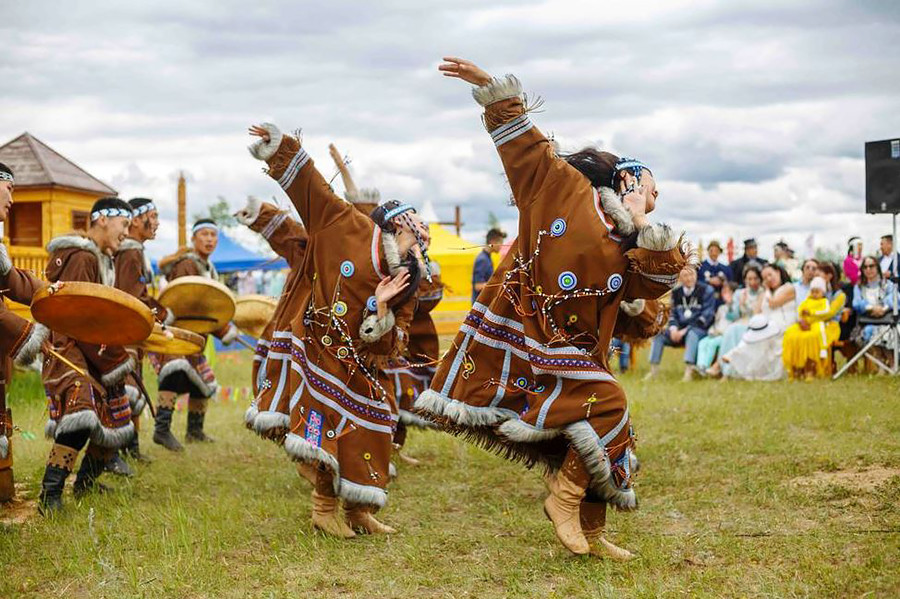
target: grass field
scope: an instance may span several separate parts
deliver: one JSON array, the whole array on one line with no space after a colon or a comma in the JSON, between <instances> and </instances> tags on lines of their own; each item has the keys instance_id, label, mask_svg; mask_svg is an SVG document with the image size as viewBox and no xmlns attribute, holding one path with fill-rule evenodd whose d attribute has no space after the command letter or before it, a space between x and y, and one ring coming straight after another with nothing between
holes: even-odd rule
<instances>
[{"instance_id":1,"label":"grass field","mask_svg":"<svg viewBox=\"0 0 900 599\"><path fill-rule=\"evenodd\" d=\"M278 448L242 428L245 401L213 403L206 428L219 441L175 456L150 443L151 421L144 421L142 443L156 461L130 480L104 478L117 492L76 502L67 490L65 515L53 523L32 515L26 502L0 526L0 597L290 597L555 597L762 596L783 597L900 596L900 384L893 378L848 377L838 382L756 384L712 382L681 383L677 353L669 351L659 379L641 382L642 369L621 377L631 403L642 467L635 486L642 504L635 514L610 513L611 537L640 556L628 565L569 556L558 543L539 505L545 494L539 475L441 433L411 433L407 451L427 462L417 469L401 464L382 519L401 530L396 536L337 541L314 534L309 523L309 488ZM49 443L42 438L45 409L37 377L21 376L12 391L16 423L27 434L15 436L16 474L24 500L36 498ZM217 368L222 385L245 385L249 376L249 353L221 357ZM184 436L185 414L176 415L177 435Z\"/></svg>"}]
</instances>

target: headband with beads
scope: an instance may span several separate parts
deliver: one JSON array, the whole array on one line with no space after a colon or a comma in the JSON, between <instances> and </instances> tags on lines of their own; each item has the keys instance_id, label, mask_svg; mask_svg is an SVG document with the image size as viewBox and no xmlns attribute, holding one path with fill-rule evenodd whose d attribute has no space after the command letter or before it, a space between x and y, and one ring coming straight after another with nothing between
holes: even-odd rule
<instances>
[{"instance_id":1,"label":"headband with beads","mask_svg":"<svg viewBox=\"0 0 900 599\"><path fill-rule=\"evenodd\" d=\"M649 167L641 161L633 158L623 157L616 162L614 168L611 183L612 188L616 190L616 185L618 174L624 170L632 173L636 179L640 179L644 169L650 171Z\"/></svg>"},{"instance_id":2,"label":"headband with beads","mask_svg":"<svg viewBox=\"0 0 900 599\"><path fill-rule=\"evenodd\" d=\"M152 202L150 202L133 209L133 214L135 217L140 216L149 212L157 210L156 205Z\"/></svg>"},{"instance_id":3,"label":"headband with beads","mask_svg":"<svg viewBox=\"0 0 900 599\"><path fill-rule=\"evenodd\" d=\"M91 221L97 221L101 216L112 217L123 216L121 217L131 218L133 214L131 210L127 210L122 208L104 208L91 212Z\"/></svg>"}]
</instances>

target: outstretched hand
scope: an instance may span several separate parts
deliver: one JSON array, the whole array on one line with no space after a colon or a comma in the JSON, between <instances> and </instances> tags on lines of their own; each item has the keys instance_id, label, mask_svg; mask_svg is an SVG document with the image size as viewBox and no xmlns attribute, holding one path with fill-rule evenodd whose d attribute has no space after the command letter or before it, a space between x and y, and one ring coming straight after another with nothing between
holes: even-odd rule
<instances>
[{"instance_id":1,"label":"outstretched hand","mask_svg":"<svg viewBox=\"0 0 900 599\"><path fill-rule=\"evenodd\" d=\"M391 278L382 279L377 286L375 290L375 296L379 307L384 306L392 299L402 292L409 284L410 275L408 271L404 271Z\"/></svg>"},{"instance_id":2,"label":"outstretched hand","mask_svg":"<svg viewBox=\"0 0 900 599\"><path fill-rule=\"evenodd\" d=\"M260 125L251 125L248 131L251 136L256 136L262 138L262 140L268 143L270 140L270 135L267 129L266 129Z\"/></svg>"},{"instance_id":3,"label":"outstretched hand","mask_svg":"<svg viewBox=\"0 0 900 599\"><path fill-rule=\"evenodd\" d=\"M485 85L491 81L491 76L486 72L470 61L456 57L443 57L444 62L439 65L438 70L442 72L444 76L461 79L471 84L480 86Z\"/></svg>"}]
</instances>

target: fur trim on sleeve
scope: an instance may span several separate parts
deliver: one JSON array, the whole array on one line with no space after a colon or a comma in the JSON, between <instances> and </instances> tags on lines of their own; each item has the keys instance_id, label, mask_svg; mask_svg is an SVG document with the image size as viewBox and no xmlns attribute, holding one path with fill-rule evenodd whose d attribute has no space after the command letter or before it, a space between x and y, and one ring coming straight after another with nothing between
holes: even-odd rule
<instances>
[{"instance_id":1,"label":"fur trim on sleeve","mask_svg":"<svg viewBox=\"0 0 900 599\"><path fill-rule=\"evenodd\" d=\"M645 308L645 299L638 299L631 302L620 302L619 309L627 315L633 317L642 313Z\"/></svg>"},{"instance_id":2,"label":"fur trim on sleeve","mask_svg":"<svg viewBox=\"0 0 900 599\"><path fill-rule=\"evenodd\" d=\"M636 242L637 246L646 249L653 251L667 251L673 249L679 242L680 236L673 231L670 226L660 223L645 226L639 230Z\"/></svg>"},{"instance_id":3,"label":"fur trim on sleeve","mask_svg":"<svg viewBox=\"0 0 900 599\"><path fill-rule=\"evenodd\" d=\"M249 146L248 149L252 156L260 160L265 161L269 160L275 154L279 147L283 138L283 133L273 124L264 122L261 126L269 132L270 138L268 143L261 138Z\"/></svg>"},{"instance_id":4,"label":"fur trim on sleeve","mask_svg":"<svg viewBox=\"0 0 900 599\"><path fill-rule=\"evenodd\" d=\"M372 314L365 318L360 327L360 337L364 342L371 343L377 342L380 338L394 327L395 323L395 318L392 311L388 311L387 315L383 318L379 319L376 314Z\"/></svg>"},{"instance_id":5,"label":"fur trim on sleeve","mask_svg":"<svg viewBox=\"0 0 900 599\"><path fill-rule=\"evenodd\" d=\"M8 274L11 270L13 266L11 259L9 255L6 247L0 242L0 275L4 276Z\"/></svg>"},{"instance_id":6,"label":"fur trim on sleeve","mask_svg":"<svg viewBox=\"0 0 900 599\"><path fill-rule=\"evenodd\" d=\"M173 325L177 317L174 312L171 308L166 308L167 313L163 323L166 325Z\"/></svg>"},{"instance_id":7,"label":"fur trim on sleeve","mask_svg":"<svg viewBox=\"0 0 900 599\"><path fill-rule=\"evenodd\" d=\"M508 74L500 78L492 78L490 82L482 86L472 88L472 94L474 98L482 107L503 100L521 96L523 91L520 81L513 74Z\"/></svg>"},{"instance_id":8,"label":"fur trim on sleeve","mask_svg":"<svg viewBox=\"0 0 900 599\"><path fill-rule=\"evenodd\" d=\"M128 374L134 370L135 364L134 360L130 357L128 359L101 377L101 383L106 387L110 387L122 381Z\"/></svg>"},{"instance_id":9,"label":"fur trim on sleeve","mask_svg":"<svg viewBox=\"0 0 900 599\"><path fill-rule=\"evenodd\" d=\"M0 459L6 459L8 455L9 442L7 438L4 434L0 434Z\"/></svg>"},{"instance_id":10,"label":"fur trim on sleeve","mask_svg":"<svg viewBox=\"0 0 900 599\"><path fill-rule=\"evenodd\" d=\"M13 357L14 362L18 365L24 367L30 365L41 350L43 342L48 338L50 331L47 327L38 323L33 326L28 336L17 352Z\"/></svg>"},{"instance_id":11,"label":"fur trim on sleeve","mask_svg":"<svg viewBox=\"0 0 900 599\"><path fill-rule=\"evenodd\" d=\"M228 345L234 342L237 338L239 334L239 330L233 323L229 323L228 328L223 336L222 336L221 340L223 344Z\"/></svg>"},{"instance_id":12,"label":"fur trim on sleeve","mask_svg":"<svg viewBox=\"0 0 900 599\"><path fill-rule=\"evenodd\" d=\"M243 225L250 226L254 224L259 215L262 203L258 198L252 196L248 196L247 203L244 207L235 214L236 219Z\"/></svg>"},{"instance_id":13,"label":"fur trim on sleeve","mask_svg":"<svg viewBox=\"0 0 900 599\"><path fill-rule=\"evenodd\" d=\"M358 190L358 195L350 202L357 203L368 203L377 205L381 203L381 198L380 191L376 188L364 188Z\"/></svg>"}]
</instances>

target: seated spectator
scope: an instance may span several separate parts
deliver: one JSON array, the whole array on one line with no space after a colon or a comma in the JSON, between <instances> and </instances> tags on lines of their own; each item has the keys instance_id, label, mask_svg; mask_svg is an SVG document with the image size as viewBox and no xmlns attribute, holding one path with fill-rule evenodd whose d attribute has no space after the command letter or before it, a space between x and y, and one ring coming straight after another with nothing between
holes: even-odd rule
<instances>
[{"instance_id":1,"label":"seated spectator","mask_svg":"<svg viewBox=\"0 0 900 599\"><path fill-rule=\"evenodd\" d=\"M770 322L783 333L786 329L797 321L796 299L796 289L787 271L778 264L767 264L761 270L764 292L761 313L766 314Z\"/></svg>"},{"instance_id":2,"label":"seated spectator","mask_svg":"<svg viewBox=\"0 0 900 599\"><path fill-rule=\"evenodd\" d=\"M830 347L839 338L840 328L835 316L839 318L846 299L843 291L829 293L827 278L834 278L834 266L827 264L820 264L819 273L812 281L809 295L798 307L799 320L786 331L783 343L783 359L785 368L793 379L803 377L810 379L817 375L824 376L828 373L830 366Z\"/></svg>"},{"instance_id":3,"label":"seated spectator","mask_svg":"<svg viewBox=\"0 0 900 599\"><path fill-rule=\"evenodd\" d=\"M668 328L653 339L650 359L651 369L646 378L652 378L657 374L664 346L685 347L684 361L686 365L683 380L691 380L696 362L699 341L704 338L715 317L715 300L713 288L697 280L697 274L693 267L686 267L680 272L679 279L680 285L673 290L671 315Z\"/></svg>"},{"instance_id":4,"label":"seated spectator","mask_svg":"<svg viewBox=\"0 0 900 599\"><path fill-rule=\"evenodd\" d=\"M721 294L724 284L732 279L730 267L718 261L722 252L722 248L718 241L713 240L709 242L707 249L707 256L702 263L699 269L699 280L711 286L716 294L717 306L722 304Z\"/></svg>"},{"instance_id":5,"label":"seated spectator","mask_svg":"<svg viewBox=\"0 0 900 599\"><path fill-rule=\"evenodd\" d=\"M739 344L751 317L756 314L761 312L764 295L760 263L751 262L744 267L743 276L744 286L737 290L734 294L727 316L730 323L723 333L718 355L724 355ZM721 364L718 362L708 369L706 374L715 377L721 376Z\"/></svg>"},{"instance_id":6,"label":"seated spectator","mask_svg":"<svg viewBox=\"0 0 900 599\"><path fill-rule=\"evenodd\" d=\"M739 258L735 260L729 265L732 275L732 280L739 283L743 282L743 277L746 266L751 263L755 263L760 267L768 261L758 256L758 244L755 239L751 238L744 241L744 254Z\"/></svg>"},{"instance_id":7,"label":"seated spectator","mask_svg":"<svg viewBox=\"0 0 900 599\"><path fill-rule=\"evenodd\" d=\"M853 286L858 283L860 275L860 269L863 257L862 255L863 245L860 237L853 237L849 238L847 254L842 265L844 275Z\"/></svg>"},{"instance_id":8,"label":"seated spectator","mask_svg":"<svg viewBox=\"0 0 900 599\"><path fill-rule=\"evenodd\" d=\"M872 318L881 318L892 311L894 300L895 286L893 282L883 278L878 260L870 256L862 259L859 281L853 288L852 308L857 315ZM851 333L851 339L860 347L865 346L876 334L880 333L886 328L891 329L888 325L857 325ZM888 349L893 347L895 341L893 332L881 338L874 352L883 361L892 361L892 355L888 357Z\"/></svg>"},{"instance_id":9,"label":"seated spectator","mask_svg":"<svg viewBox=\"0 0 900 599\"><path fill-rule=\"evenodd\" d=\"M809 291L809 286L812 280L815 276L818 268L818 262L814 259L806 259L802 265L800 281L794 283L795 293L795 300L799 303L807 298Z\"/></svg>"},{"instance_id":10,"label":"seated spectator","mask_svg":"<svg viewBox=\"0 0 900 599\"><path fill-rule=\"evenodd\" d=\"M722 287L721 296L722 304L717 308L713 326L709 330L707 336L702 339L698 346L698 352L696 366L699 373L705 374L715 361L720 348L724 332L731 323L728 319L728 315L736 288L737 284L728 280Z\"/></svg>"},{"instance_id":11,"label":"seated spectator","mask_svg":"<svg viewBox=\"0 0 900 599\"><path fill-rule=\"evenodd\" d=\"M784 378L785 372L782 362L782 338L784 330L765 314L761 313L753 316L738 346L722 356L722 373L725 378L765 381L774 381Z\"/></svg>"}]
</instances>

